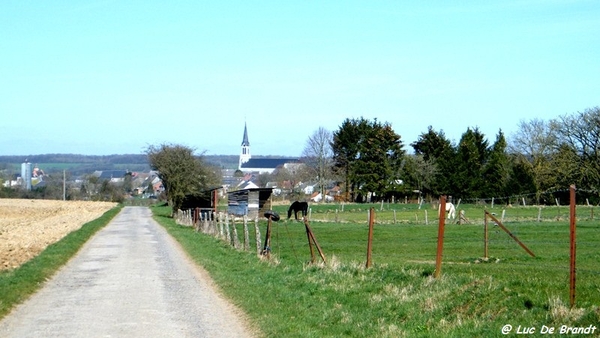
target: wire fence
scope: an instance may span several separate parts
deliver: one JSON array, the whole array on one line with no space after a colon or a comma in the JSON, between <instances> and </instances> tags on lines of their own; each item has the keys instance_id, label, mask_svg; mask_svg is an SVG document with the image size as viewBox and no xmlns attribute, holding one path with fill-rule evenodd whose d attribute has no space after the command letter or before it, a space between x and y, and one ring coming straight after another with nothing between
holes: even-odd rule
<instances>
[{"instance_id":1,"label":"wire fence","mask_svg":"<svg viewBox=\"0 0 600 338\"><path fill-rule=\"evenodd\" d=\"M457 204L464 218L449 220L444 233L443 266L451 273L459 270L505 278L520 279L535 279L548 283L547 290L566 290L569 282L570 262L570 250L569 207L564 205L544 206L510 206ZM258 257L271 259L284 264L306 264L314 261L313 243L304 223L293 219L274 222L261 217L251 220L246 217L235 217L224 212L211 213L192 210L178 213L177 222L194 228L198 231L218 238L236 249L255 253ZM372 255L375 264L401 268L407 265L416 265L432 273L435 268L437 253L439 213L435 205L423 205L383 204L369 206L375 210ZM306 221L328 260L344 264L363 264L367 259L369 211L365 205L340 205L312 206ZM598 300L600 268L600 226L594 214L597 207L585 204L576 207L577 223L577 278L584 298ZM484 230L486 212L498 219L512 235L512 237L495 222L488 222L487 238ZM515 240L514 235L533 255L528 254ZM285 213L285 207L281 207L278 212Z\"/></svg>"}]
</instances>

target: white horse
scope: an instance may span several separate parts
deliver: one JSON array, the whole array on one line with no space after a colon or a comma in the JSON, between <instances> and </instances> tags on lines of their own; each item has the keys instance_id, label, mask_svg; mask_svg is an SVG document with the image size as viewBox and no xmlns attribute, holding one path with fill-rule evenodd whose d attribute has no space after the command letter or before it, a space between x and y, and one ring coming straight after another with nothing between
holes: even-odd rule
<instances>
[{"instance_id":1,"label":"white horse","mask_svg":"<svg viewBox=\"0 0 600 338\"><path fill-rule=\"evenodd\" d=\"M448 216L448 219L450 219L454 220L456 216L456 210L454 205L450 202L446 202L445 205L445 210ZM441 204L438 207L438 211L440 210Z\"/></svg>"}]
</instances>

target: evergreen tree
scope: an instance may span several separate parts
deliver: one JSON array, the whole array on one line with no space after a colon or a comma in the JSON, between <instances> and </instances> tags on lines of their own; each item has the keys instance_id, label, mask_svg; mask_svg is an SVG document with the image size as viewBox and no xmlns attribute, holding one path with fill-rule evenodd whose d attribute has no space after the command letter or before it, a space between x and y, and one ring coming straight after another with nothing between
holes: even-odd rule
<instances>
[{"instance_id":1,"label":"evergreen tree","mask_svg":"<svg viewBox=\"0 0 600 338\"><path fill-rule=\"evenodd\" d=\"M332 147L335 166L342 172L346 182L346 189L351 191L352 197L355 201L357 191L362 194L373 193L379 198L393 190L395 181L400 178L400 170L404 155L400 136L395 133L389 123L381 123L376 120L372 122L361 118L362 119L345 120L339 130L334 133Z\"/></svg>"},{"instance_id":2,"label":"evergreen tree","mask_svg":"<svg viewBox=\"0 0 600 338\"><path fill-rule=\"evenodd\" d=\"M388 123L382 124L376 120L370 123L364 137L359 145L359 156L352 167L354 174L354 178L360 186L359 191L364 195L370 192L375 194L377 200L393 190L395 180L400 177L400 169L404 154L401 141L400 136L396 134Z\"/></svg>"},{"instance_id":3,"label":"evergreen tree","mask_svg":"<svg viewBox=\"0 0 600 338\"><path fill-rule=\"evenodd\" d=\"M514 155L510 163L511 163L508 180L506 186L506 191L510 192L510 194L506 194L507 199L506 203L511 203L510 199L511 197L530 193L536 191L535 174L528 160L524 156L519 154L520 155Z\"/></svg>"},{"instance_id":4,"label":"evergreen tree","mask_svg":"<svg viewBox=\"0 0 600 338\"><path fill-rule=\"evenodd\" d=\"M476 128L474 129L469 128L462 136L457 151L457 171L454 177L455 188L453 194L458 197L467 198L483 197L482 195L484 188L483 171L489 155L488 143L483 134Z\"/></svg>"},{"instance_id":5,"label":"evergreen tree","mask_svg":"<svg viewBox=\"0 0 600 338\"><path fill-rule=\"evenodd\" d=\"M424 161L429 168L426 170L433 175L430 179L431 185L430 190L435 195L448 194L453 191L454 176L456 175L456 167L455 163L456 157L456 151L451 142L446 137L443 131L437 132L433 130L432 126L428 126L428 132L420 135L417 141L411 144L417 156L422 156Z\"/></svg>"},{"instance_id":6,"label":"evergreen tree","mask_svg":"<svg viewBox=\"0 0 600 338\"><path fill-rule=\"evenodd\" d=\"M359 156L359 145L364 137L368 125L368 121L361 117L360 119L346 119L342 124L338 130L334 132L332 145L334 168L338 174L343 177L345 184L346 199L355 200L355 186L353 177L352 166Z\"/></svg>"},{"instance_id":7,"label":"evergreen tree","mask_svg":"<svg viewBox=\"0 0 600 338\"><path fill-rule=\"evenodd\" d=\"M509 176L509 158L506 151L507 143L502 131L500 130L492 147L489 156L489 160L485 165L483 172L483 183L482 196L487 197L503 196L508 194L506 187Z\"/></svg>"}]
</instances>

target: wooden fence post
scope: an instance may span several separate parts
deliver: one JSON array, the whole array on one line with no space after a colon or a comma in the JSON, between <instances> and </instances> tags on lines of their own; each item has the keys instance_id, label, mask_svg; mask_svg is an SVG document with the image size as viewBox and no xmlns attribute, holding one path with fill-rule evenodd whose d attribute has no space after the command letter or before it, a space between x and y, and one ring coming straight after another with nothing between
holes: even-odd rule
<instances>
[{"instance_id":1,"label":"wooden fence post","mask_svg":"<svg viewBox=\"0 0 600 338\"><path fill-rule=\"evenodd\" d=\"M244 215L243 220L244 237L243 250L246 251L249 249L249 238L248 223L248 219L247 215Z\"/></svg>"},{"instance_id":2,"label":"wooden fence post","mask_svg":"<svg viewBox=\"0 0 600 338\"><path fill-rule=\"evenodd\" d=\"M445 219L445 215L446 197L445 195L440 197L439 219L438 234L438 240L436 258L436 268L434 274L434 278L439 278L441 270L444 233Z\"/></svg>"},{"instance_id":3,"label":"wooden fence post","mask_svg":"<svg viewBox=\"0 0 600 338\"><path fill-rule=\"evenodd\" d=\"M219 222L218 237L219 238L223 238L224 234L224 225L223 223L227 220L228 216L228 214L225 214L225 217L222 217Z\"/></svg>"},{"instance_id":4,"label":"wooden fence post","mask_svg":"<svg viewBox=\"0 0 600 338\"><path fill-rule=\"evenodd\" d=\"M254 223L255 225L255 235L256 245L257 255L260 255L261 253L261 236L259 226L258 216L257 216Z\"/></svg>"},{"instance_id":5,"label":"wooden fence post","mask_svg":"<svg viewBox=\"0 0 600 338\"><path fill-rule=\"evenodd\" d=\"M230 221L229 217L229 213L226 217L225 232L225 238L223 238L227 241L231 241L230 226L229 221Z\"/></svg>"},{"instance_id":6,"label":"wooden fence post","mask_svg":"<svg viewBox=\"0 0 600 338\"><path fill-rule=\"evenodd\" d=\"M488 260L488 243L489 239L488 234L488 216L486 212L484 212L484 259Z\"/></svg>"},{"instance_id":7,"label":"wooden fence post","mask_svg":"<svg viewBox=\"0 0 600 338\"><path fill-rule=\"evenodd\" d=\"M235 218L232 218L232 231L231 236L232 236L231 240L231 244L234 248L238 249L239 247L239 240L237 232L237 227L235 223Z\"/></svg>"},{"instance_id":8,"label":"wooden fence post","mask_svg":"<svg viewBox=\"0 0 600 338\"><path fill-rule=\"evenodd\" d=\"M372 243L373 239L374 217L374 212L375 214L374 208L370 208L369 219L368 241L367 246L367 255L366 268L370 268L370 267L372 263Z\"/></svg>"}]
</instances>

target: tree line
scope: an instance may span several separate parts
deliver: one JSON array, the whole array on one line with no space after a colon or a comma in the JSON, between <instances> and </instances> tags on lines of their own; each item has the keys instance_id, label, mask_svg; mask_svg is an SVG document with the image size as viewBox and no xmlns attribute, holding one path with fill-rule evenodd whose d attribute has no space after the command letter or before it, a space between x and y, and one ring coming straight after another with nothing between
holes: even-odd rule
<instances>
[{"instance_id":1,"label":"tree line","mask_svg":"<svg viewBox=\"0 0 600 338\"><path fill-rule=\"evenodd\" d=\"M389 123L361 118L345 119L337 131L332 132L320 127L308 138L302 154L303 169L297 172L281 169L271 174L261 174L258 179L259 186L265 186L267 182L274 181L283 186L284 181L294 188L300 182L314 182L322 194L334 183L340 186L346 199L353 201L375 201L414 196L436 198L442 194L467 201L492 198L509 203L526 199L531 203L543 204L554 203L558 199L567 200L569 186L574 183L579 190L578 198L584 198L593 203L599 203L598 192L600 181L600 108L595 107L549 120L536 119L519 122L517 131L508 141L501 129L491 143L478 128L468 127L456 144L441 131L430 127L409 145L414 152L408 153L401 138ZM179 145L164 144L148 147L146 153L151 167L158 171L166 190L166 197L175 211L181 205L186 195L199 194L206 190L219 186L219 170L206 162L202 155L194 155L194 149Z\"/></svg>"},{"instance_id":2,"label":"tree line","mask_svg":"<svg viewBox=\"0 0 600 338\"><path fill-rule=\"evenodd\" d=\"M374 200L388 199L392 196L415 194L430 196L448 195L465 200L490 198L505 199L508 204L518 196L532 203L555 203L556 199L567 195L567 189L572 184L577 185L581 197L597 203L600 183L600 107L595 107L549 120L536 119L519 122L517 131L508 141L501 129L491 143L478 128L467 128L457 143L452 142L441 130L436 130L431 126L410 145L414 153L405 151L400 135L396 134L389 123L382 123L376 119L372 121L362 118L345 120L337 130L324 138L322 127L309 138L303 154L305 163L329 179L340 180L349 199L361 201L369 193ZM314 143L324 144L328 137L332 155L330 159L319 159L323 153L315 152ZM327 168L319 167L318 163L327 163Z\"/></svg>"}]
</instances>

